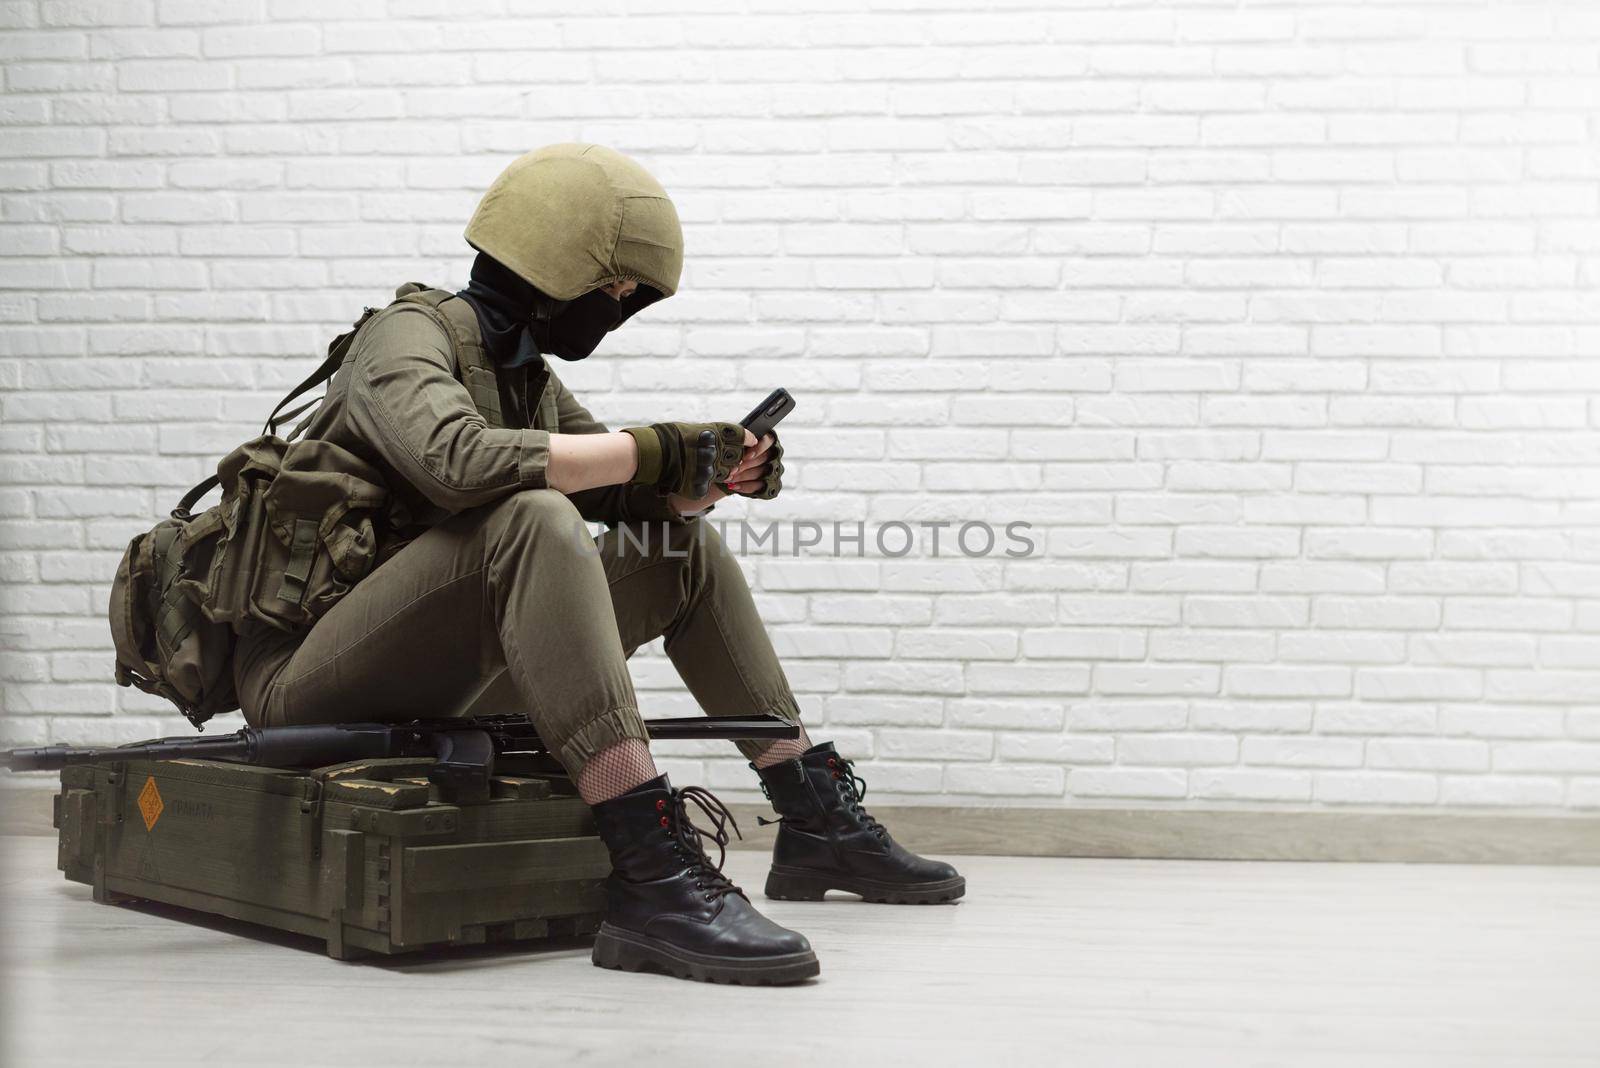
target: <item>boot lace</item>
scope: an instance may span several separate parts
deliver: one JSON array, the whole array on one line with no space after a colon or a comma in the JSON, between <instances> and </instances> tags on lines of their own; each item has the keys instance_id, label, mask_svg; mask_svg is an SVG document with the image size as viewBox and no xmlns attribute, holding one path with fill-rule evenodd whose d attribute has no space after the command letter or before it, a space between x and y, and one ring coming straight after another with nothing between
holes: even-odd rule
<instances>
[{"instance_id":1,"label":"boot lace","mask_svg":"<svg viewBox=\"0 0 1600 1068\"><path fill-rule=\"evenodd\" d=\"M862 805L866 790L866 783L854 770L854 762L839 756L828 760L839 792L846 802L850 810L860 821L863 827L886 841L888 832Z\"/></svg>"},{"instance_id":2,"label":"boot lace","mask_svg":"<svg viewBox=\"0 0 1600 1068\"><path fill-rule=\"evenodd\" d=\"M709 902L733 892L747 897L741 888L722 872L729 838L728 827L742 840L742 834L732 813L724 803L703 787L690 786L671 790L672 825L668 833L675 841L680 853L689 863L694 874L697 889L703 890ZM694 803L714 829L708 830L697 825L689 817L688 802ZM718 861L713 866L705 846L707 839L717 844L719 851Z\"/></svg>"}]
</instances>

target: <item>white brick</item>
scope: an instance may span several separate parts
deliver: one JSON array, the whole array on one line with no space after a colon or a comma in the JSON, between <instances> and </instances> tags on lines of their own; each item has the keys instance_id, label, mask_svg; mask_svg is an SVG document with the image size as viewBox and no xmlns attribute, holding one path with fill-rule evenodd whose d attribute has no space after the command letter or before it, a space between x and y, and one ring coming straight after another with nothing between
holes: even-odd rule
<instances>
[{"instance_id":1,"label":"white brick","mask_svg":"<svg viewBox=\"0 0 1600 1068\"><path fill-rule=\"evenodd\" d=\"M1031 664L1023 663L1004 665L973 662L968 668L966 677L968 692L973 694L1022 695L1038 694L1043 695L1078 694L1089 692L1090 670L1087 666L1073 664Z\"/></svg>"},{"instance_id":2,"label":"white brick","mask_svg":"<svg viewBox=\"0 0 1600 1068\"><path fill-rule=\"evenodd\" d=\"M991 629L975 629L969 630L944 629L925 631L902 631L895 639L895 654L912 659L958 660L962 659L1011 660L1016 657L1019 645L1019 638L1013 633Z\"/></svg>"},{"instance_id":3,"label":"white brick","mask_svg":"<svg viewBox=\"0 0 1600 1068\"><path fill-rule=\"evenodd\" d=\"M1194 626L1229 628L1236 627L1291 627L1304 625L1308 617L1308 599L1300 597L1196 597L1187 598L1184 605L1184 622Z\"/></svg>"},{"instance_id":4,"label":"white brick","mask_svg":"<svg viewBox=\"0 0 1600 1068\"><path fill-rule=\"evenodd\" d=\"M1146 644L1144 636L1137 631L1108 629L1059 627L1046 630L1032 630L1024 632L1021 639L1022 654L1031 659L1045 659L1056 658L1094 660L1117 659L1141 659L1145 656Z\"/></svg>"},{"instance_id":5,"label":"white brick","mask_svg":"<svg viewBox=\"0 0 1600 1068\"><path fill-rule=\"evenodd\" d=\"M1329 632L1294 632L1281 635L1278 644L1278 655L1281 660L1344 663L1398 663L1407 660L1407 647L1404 635L1333 631Z\"/></svg>"},{"instance_id":6,"label":"white brick","mask_svg":"<svg viewBox=\"0 0 1600 1068\"><path fill-rule=\"evenodd\" d=\"M1572 627L1574 615L1571 604L1565 602L1505 597L1482 598L1472 597L1453 597L1444 603L1444 619L1446 626L1455 629L1491 631L1563 631Z\"/></svg>"},{"instance_id":7,"label":"white brick","mask_svg":"<svg viewBox=\"0 0 1600 1068\"><path fill-rule=\"evenodd\" d=\"M1221 633L1199 632L1192 630L1161 630L1150 635L1150 660L1220 660L1230 662L1274 659L1274 636L1263 633L1238 632L1234 630L1225 630Z\"/></svg>"},{"instance_id":8,"label":"white brick","mask_svg":"<svg viewBox=\"0 0 1600 1068\"><path fill-rule=\"evenodd\" d=\"M964 692L965 687L962 664L917 662L893 663L869 663L847 664L845 670L845 687L853 692L940 693L948 694Z\"/></svg>"},{"instance_id":9,"label":"white brick","mask_svg":"<svg viewBox=\"0 0 1600 1068\"><path fill-rule=\"evenodd\" d=\"M1132 695L1211 694L1216 693L1221 673L1219 667L1208 665L1155 665L1102 663L1095 667L1095 689L1099 693Z\"/></svg>"},{"instance_id":10,"label":"white brick","mask_svg":"<svg viewBox=\"0 0 1600 1068\"><path fill-rule=\"evenodd\" d=\"M1445 805L1510 807L1557 807L1563 804L1565 789L1561 778L1534 776L1463 776L1443 776L1440 781L1440 802Z\"/></svg>"},{"instance_id":11,"label":"white brick","mask_svg":"<svg viewBox=\"0 0 1600 1068\"><path fill-rule=\"evenodd\" d=\"M921 697L885 697L862 694L828 698L827 719L829 723L860 725L872 725L887 724L913 726L937 726L943 721L943 705L937 698Z\"/></svg>"},{"instance_id":12,"label":"white brick","mask_svg":"<svg viewBox=\"0 0 1600 1068\"><path fill-rule=\"evenodd\" d=\"M1109 764L1114 760L1115 744L1112 738L1104 736L1061 736L1040 734L1001 734L999 741L999 755L1002 761L1015 761L1027 763L1058 763L1071 765L1094 764Z\"/></svg>"},{"instance_id":13,"label":"white brick","mask_svg":"<svg viewBox=\"0 0 1600 1068\"><path fill-rule=\"evenodd\" d=\"M1187 709L1181 702L1165 701L1145 702L1092 700L1075 703L1068 708L1067 723L1069 728L1078 731L1115 731L1174 730L1182 728L1187 721Z\"/></svg>"},{"instance_id":14,"label":"white brick","mask_svg":"<svg viewBox=\"0 0 1600 1068\"><path fill-rule=\"evenodd\" d=\"M1432 775L1378 772L1326 772L1315 776L1314 796L1316 800L1336 804L1401 805L1429 805L1435 802L1439 794L1438 781Z\"/></svg>"},{"instance_id":15,"label":"white brick","mask_svg":"<svg viewBox=\"0 0 1600 1068\"><path fill-rule=\"evenodd\" d=\"M1267 592L1381 593L1386 589L1382 567L1373 564L1308 562L1293 564L1277 562L1263 564L1260 573L1260 588Z\"/></svg>"},{"instance_id":16,"label":"white brick","mask_svg":"<svg viewBox=\"0 0 1600 1068\"><path fill-rule=\"evenodd\" d=\"M1484 694L1483 672L1470 669L1430 669L1409 667L1405 668L1362 668L1356 671L1356 686L1359 697L1381 700L1418 700L1476 698Z\"/></svg>"},{"instance_id":17,"label":"white brick","mask_svg":"<svg viewBox=\"0 0 1600 1068\"><path fill-rule=\"evenodd\" d=\"M879 794L937 794L941 792L942 770L938 764L893 763L881 761L874 761L869 764L858 766L857 771L865 778L870 778L872 788Z\"/></svg>"},{"instance_id":18,"label":"white brick","mask_svg":"<svg viewBox=\"0 0 1600 1068\"><path fill-rule=\"evenodd\" d=\"M1434 541L1433 532L1425 530L1343 528L1310 529L1305 532L1305 550L1307 558L1394 560L1410 557L1425 557L1431 554Z\"/></svg>"},{"instance_id":19,"label":"white brick","mask_svg":"<svg viewBox=\"0 0 1600 1068\"><path fill-rule=\"evenodd\" d=\"M1487 696L1504 701L1555 702L1565 704L1579 704L1593 701L1600 685L1600 670L1580 671L1538 670L1491 670L1487 674Z\"/></svg>"},{"instance_id":20,"label":"white brick","mask_svg":"<svg viewBox=\"0 0 1600 1068\"><path fill-rule=\"evenodd\" d=\"M1190 772L1191 788L1195 797L1212 800L1241 801L1308 802L1312 795L1312 774L1304 772L1270 771L1246 769L1197 768Z\"/></svg>"},{"instance_id":21,"label":"white brick","mask_svg":"<svg viewBox=\"0 0 1600 1068\"><path fill-rule=\"evenodd\" d=\"M1496 743L1491 754L1495 771L1589 774L1600 772L1600 743L1568 742L1525 742L1516 741Z\"/></svg>"},{"instance_id":22,"label":"white brick","mask_svg":"<svg viewBox=\"0 0 1600 1068\"><path fill-rule=\"evenodd\" d=\"M1451 771L1486 771L1489 766L1489 745L1480 741L1420 739L1372 739L1367 744L1367 762L1369 767Z\"/></svg>"},{"instance_id":23,"label":"white brick","mask_svg":"<svg viewBox=\"0 0 1600 1068\"><path fill-rule=\"evenodd\" d=\"M1433 629L1439 626L1443 611L1436 598L1349 597L1328 596L1316 598L1314 621L1319 627L1348 628Z\"/></svg>"},{"instance_id":24,"label":"white brick","mask_svg":"<svg viewBox=\"0 0 1600 1068\"><path fill-rule=\"evenodd\" d=\"M1222 684L1223 693L1230 695L1272 697L1347 697L1351 691L1351 669L1347 667L1270 666L1236 665L1225 668Z\"/></svg>"},{"instance_id":25,"label":"white brick","mask_svg":"<svg viewBox=\"0 0 1600 1068\"><path fill-rule=\"evenodd\" d=\"M1027 797L1058 797L1062 794L1066 779L1063 769L1055 767L1009 764L1003 765L966 766L953 765L946 768L944 775L944 788L949 793Z\"/></svg>"},{"instance_id":26,"label":"white brick","mask_svg":"<svg viewBox=\"0 0 1600 1068\"><path fill-rule=\"evenodd\" d=\"M1060 702L1045 700L1025 700L988 698L979 700L951 700L948 704L948 721L952 726L998 730L1006 729L1051 732L1059 732L1065 721L1064 707ZM1054 739L1056 735L1046 734L1041 736Z\"/></svg>"},{"instance_id":27,"label":"white brick","mask_svg":"<svg viewBox=\"0 0 1600 1068\"><path fill-rule=\"evenodd\" d=\"M877 733L876 756L887 759L976 761L991 759L994 748L994 736L988 732L963 732L944 730L884 729Z\"/></svg>"},{"instance_id":28,"label":"white brick","mask_svg":"<svg viewBox=\"0 0 1600 1068\"><path fill-rule=\"evenodd\" d=\"M1068 778L1068 791L1073 796L1094 798L1103 797L1149 799L1180 799L1188 794L1187 772L1177 769L1088 768L1080 767L1072 770Z\"/></svg>"},{"instance_id":29,"label":"white brick","mask_svg":"<svg viewBox=\"0 0 1600 1068\"><path fill-rule=\"evenodd\" d=\"M1352 738L1330 738L1310 736L1244 737L1241 749L1242 760L1248 764L1283 765L1297 767L1354 767L1363 763L1363 741Z\"/></svg>"},{"instance_id":30,"label":"white brick","mask_svg":"<svg viewBox=\"0 0 1600 1068\"><path fill-rule=\"evenodd\" d=\"M1438 719L1441 732L1460 737L1513 738L1561 738L1564 733L1564 717L1561 709L1519 706L1468 705L1448 706L1441 708Z\"/></svg>"},{"instance_id":31,"label":"white brick","mask_svg":"<svg viewBox=\"0 0 1600 1068\"><path fill-rule=\"evenodd\" d=\"M1410 659L1416 664L1446 664L1458 666L1532 666L1536 656L1536 643L1532 637L1467 633L1463 634L1414 634L1409 639ZM1591 659L1574 666L1586 666L1600 661Z\"/></svg>"},{"instance_id":32,"label":"white brick","mask_svg":"<svg viewBox=\"0 0 1600 1068\"><path fill-rule=\"evenodd\" d=\"M1239 739L1229 735L1184 735L1134 734L1117 740L1116 753L1119 763L1135 765L1156 765L1175 766L1232 764L1239 758Z\"/></svg>"},{"instance_id":33,"label":"white brick","mask_svg":"<svg viewBox=\"0 0 1600 1068\"><path fill-rule=\"evenodd\" d=\"M1256 569L1253 565L1205 563L1169 564L1136 563L1132 570L1134 589L1161 592L1182 591L1210 592L1214 591L1235 592L1256 589Z\"/></svg>"},{"instance_id":34,"label":"white brick","mask_svg":"<svg viewBox=\"0 0 1600 1068\"><path fill-rule=\"evenodd\" d=\"M1189 718L1190 726L1200 730L1237 732L1241 731L1258 732L1266 731L1303 732L1311 728L1313 716L1312 706L1308 704L1290 703L1219 701L1198 701L1193 704Z\"/></svg>"}]
</instances>

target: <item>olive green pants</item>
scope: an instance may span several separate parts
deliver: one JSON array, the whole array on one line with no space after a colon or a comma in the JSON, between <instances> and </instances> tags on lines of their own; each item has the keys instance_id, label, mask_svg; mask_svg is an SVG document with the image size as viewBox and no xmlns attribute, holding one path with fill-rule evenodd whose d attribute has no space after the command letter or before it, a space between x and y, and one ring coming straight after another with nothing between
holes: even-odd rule
<instances>
[{"instance_id":1,"label":"olive green pants","mask_svg":"<svg viewBox=\"0 0 1600 1068\"><path fill-rule=\"evenodd\" d=\"M798 719L799 711L736 560L707 523L621 525L592 540L571 501L555 489L518 491L494 503L456 514L421 535L356 586L304 635L287 635L265 627L242 634L233 665L244 718L255 726L436 718L473 712L525 712L574 779L593 755L625 739L647 739L625 660L640 645L664 634L666 652L703 711L712 716L774 712ZM740 742L740 750L753 760L768 743Z\"/></svg>"}]
</instances>

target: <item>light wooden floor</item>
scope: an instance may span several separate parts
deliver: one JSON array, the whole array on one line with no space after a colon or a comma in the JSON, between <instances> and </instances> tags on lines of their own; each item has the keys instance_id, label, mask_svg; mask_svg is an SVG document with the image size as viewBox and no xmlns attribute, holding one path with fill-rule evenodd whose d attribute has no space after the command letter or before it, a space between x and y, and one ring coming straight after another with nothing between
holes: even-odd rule
<instances>
[{"instance_id":1,"label":"light wooden floor","mask_svg":"<svg viewBox=\"0 0 1600 1068\"><path fill-rule=\"evenodd\" d=\"M21 1065L342 1065L792 1064L1357 1065L1594 1065L1600 1062L1600 869L961 857L971 893L958 907L874 907L844 899L819 903L766 903L759 893L764 857L733 853L729 869L775 919L808 933L824 966L820 981L786 990L717 987L593 969L583 945L545 952L469 951L384 965L334 963L311 944L234 925L185 923L168 913L94 905L86 888L60 880L50 838L0 838L0 968L6 1001L3 1063Z\"/></svg>"}]
</instances>

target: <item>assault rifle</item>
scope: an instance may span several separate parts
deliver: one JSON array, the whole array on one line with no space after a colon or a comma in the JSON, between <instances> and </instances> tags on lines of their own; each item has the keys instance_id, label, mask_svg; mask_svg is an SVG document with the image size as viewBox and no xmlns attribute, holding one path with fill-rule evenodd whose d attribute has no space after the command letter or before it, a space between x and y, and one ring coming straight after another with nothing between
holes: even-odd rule
<instances>
[{"instance_id":1,"label":"assault rifle","mask_svg":"<svg viewBox=\"0 0 1600 1068\"><path fill-rule=\"evenodd\" d=\"M55 770L74 765L132 760L209 759L292 769L314 768L354 760L400 757L434 757L428 776L444 796L463 799L486 798L497 755L547 753L547 748L530 720L522 714L479 717L418 720L395 724L365 723L242 729L227 736L165 738L113 747L48 746L0 751L0 761L8 771ZM702 739L778 739L799 737L799 724L774 714L739 717L692 717L644 720L650 738L657 740Z\"/></svg>"}]
</instances>

